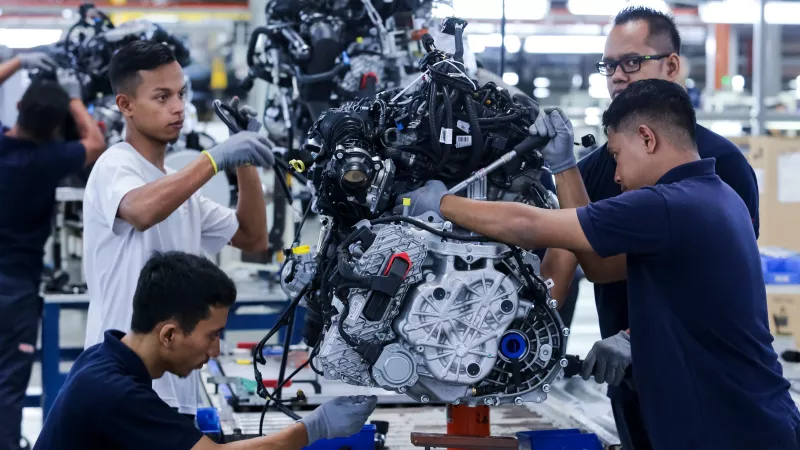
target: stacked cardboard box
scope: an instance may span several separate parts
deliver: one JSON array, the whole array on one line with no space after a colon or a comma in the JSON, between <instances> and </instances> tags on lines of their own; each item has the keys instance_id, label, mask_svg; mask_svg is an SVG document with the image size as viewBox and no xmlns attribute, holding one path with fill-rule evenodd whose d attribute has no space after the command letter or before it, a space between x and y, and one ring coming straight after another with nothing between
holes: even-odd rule
<instances>
[{"instance_id":1,"label":"stacked cardboard box","mask_svg":"<svg viewBox=\"0 0 800 450\"><path fill-rule=\"evenodd\" d=\"M772 137L751 137L732 140L744 150L755 173L758 184L759 196L760 236L758 242L761 248L776 247L800 252L800 139L795 139ZM771 332L776 336L792 336L795 340L795 346L800 346L800 286L792 274L776 275L764 271L767 284L768 310Z\"/></svg>"}]
</instances>

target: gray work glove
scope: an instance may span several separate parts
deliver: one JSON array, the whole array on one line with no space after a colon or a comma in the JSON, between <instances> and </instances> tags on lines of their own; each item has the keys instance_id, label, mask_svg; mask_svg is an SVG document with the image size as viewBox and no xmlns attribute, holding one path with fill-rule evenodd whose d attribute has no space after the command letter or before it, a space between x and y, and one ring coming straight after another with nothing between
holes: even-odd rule
<instances>
[{"instance_id":1,"label":"gray work glove","mask_svg":"<svg viewBox=\"0 0 800 450\"><path fill-rule=\"evenodd\" d=\"M546 136L551 139L542 151L544 158L553 174L559 173L569 169L577 165L574 149L574 139L573 126L570 120L557 108L546 108L529 128L529 133L534 136Z\"/></svg>"},{"instance_id":2,"label":"gray work glove","mask_svg":"<svg viewBox=\"0 0 800 450\"><path fill-rule=\"evenodd\" d=\"M22 68L28 70L36 69L47 70L54 70L58 64L45 52L31 52L21 54L18 56Z\"/></svg>"},{"instance_id":3,"label":"gray work glove","mask_svg":"<svg viewBox=\"0 0 800 450\"><path fill-rule=\"evenodd\" d=\"M59 83L69 95L70 99L82 99L82 87L74 71L63 69L59 69L57 72L57 79Z\"/></svg>"},{"instance_id":4,"label":"gray work glove","mask_svg":"<svg viewBox=\"0 0 800 450\"><path fill-rule=\"evenodd\" d=\"M233 109L237 111L248 121L246 129L248 131L252 131L256 132L260 130L262 126L260 122L257 118L258 113L254 108L248 105L240 105L240 100L238 96L234 96L230 103L230 105ZM231 134L230 129L228 134Z\"/></svg>"},{"instance_id":5,"label":"gray work glove","mask_svg":"<svg viewBox=\"0 0 800 450\"><path fill-rule=\"evenodd\" d=\"M623 380L627 368L631 363L631 354L630 337L625 331L621 331L615 335L597 342L594 345L583 362L581 369L581 375L584 380L589 380L590 376L594 373L596 383L602 383L606 382L612 386L618 386Z\"/></svg>"},{"instance_id":6,"label":"gray work glove","mask_svg":"<svg viewBox=\"0 0 800 450\"><path fill-rule=\"evenodd\" d=\"M299 421L304 424L307 430L309 445L321 439L329 439L352 436L360 431L367 420L377 406L377 396L356 396L338 397L328 401L319 406L310 414Z\"/></svg>"},{"instance_id":7,"label":"gray work glove","mask_svg":"<svg viewBox=\"0 0 800 450\"><path fill-rule=\"evenodd\" d=\"M394 211L397 215L403 212L403 198L410 198L411 202L409 216L418 216L430 211L435 212L443 219L443 216L440 210L440 205L443 197L448 194L448 190L443 182L436 180L429 180L423 187L407 193L398 196L396 200L396 206Z\"/></svg>"},{"instance_id":8,"label":"gray work glove","mask_svg":"<svg viewBox=\"0 0 800 450\"><path fill-rule=\"evenodd\" d=\"M227 140L205 152L212 160L218 173L230 168L236 168L245 165L254 165L266 168L271 168L274 164L275 160L267 139L256 132L248 131L242 131L232 136Z\"/></svg>"}]
</instances>

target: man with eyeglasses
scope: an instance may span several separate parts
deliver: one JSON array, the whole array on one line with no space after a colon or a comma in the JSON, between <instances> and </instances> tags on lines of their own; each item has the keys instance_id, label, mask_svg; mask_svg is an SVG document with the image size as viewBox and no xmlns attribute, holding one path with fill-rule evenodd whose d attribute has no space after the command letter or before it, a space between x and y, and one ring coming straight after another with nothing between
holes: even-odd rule
<instances>
[{"instance_id":1,"label":"man with eyeglasses","mask_svg":"<svg viewBox=\"0 0 800 450\"><path fill-rule=\"evenodd\" d=\"M591 267L583 267L586 277L595 284L595 297L602 339L596 343L586 357L582 375L587 381L593 372L598 383L614 380L608 391L620 440L624 450L646 450L652 448L642 417L638 394L626 383L618 383L631 361L628 307L628 287L626 281L611 282ZM680 74L680 36L674 22L670 16L646 7L628 7L616 15L606 42L603 58L597 65L598 71L606 76L609 93L614 98L636 80L661 79L675 82ZM558 197L562 208L576 208L620 195L624 188L616 173L617 165L605 145L576 162L573 146L572 127L568 120L553 120L552 115L531 127L532 134L547 134L552 140L543 152L556 181ZM759 229L757 184L754 172L739 149L728 140L697 124L696 140L700 158L716 158L716 174L742 198L749 211L756 237ZM566 298L578 260L573 252L561 249L549 249L542 263L542 274L556 282L552 294L558 301Z\"/></svg>"}]
</instances>

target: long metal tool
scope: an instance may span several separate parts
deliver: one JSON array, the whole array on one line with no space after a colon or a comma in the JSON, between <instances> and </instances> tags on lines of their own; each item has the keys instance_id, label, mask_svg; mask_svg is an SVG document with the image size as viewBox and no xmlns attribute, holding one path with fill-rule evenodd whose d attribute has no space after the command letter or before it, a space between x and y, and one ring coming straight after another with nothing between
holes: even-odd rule
<instances>
[{"instance_id":1,"label":"long metal tool","mask_svg":"<svg viewBox=\"0 0 800 450\"><path fill-rule=\"evenodd\" d=\"M515 158L522 153L529 152L535 149L543 147L549 141L549 137L543 136L530 136L516 146L509 152L505 154L489 165L478 170L469 177L449 190L448 193L452 194L456 194L466 188L473 183L484 178L497 169L503 166Z\"/></svg>"}]
</instances>

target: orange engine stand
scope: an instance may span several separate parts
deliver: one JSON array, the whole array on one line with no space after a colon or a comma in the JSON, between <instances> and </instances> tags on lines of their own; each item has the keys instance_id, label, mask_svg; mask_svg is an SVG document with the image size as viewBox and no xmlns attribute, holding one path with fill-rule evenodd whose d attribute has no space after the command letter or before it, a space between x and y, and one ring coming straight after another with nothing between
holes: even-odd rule
<instances>
[{"instance_id":1,"label":"orange engine stand","mask_svg":"<svg viewBox=\"0 0 800 450\"><path fill-rule=\"evenodd\" d=\"M480 405L473 407L462 404L460 405L447 405L447 435L453 435L483 437L490 437L490 406ZM447 449L450 450L460 450L458 449Z\"/></svg>"}]
</instances>

